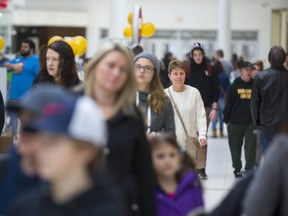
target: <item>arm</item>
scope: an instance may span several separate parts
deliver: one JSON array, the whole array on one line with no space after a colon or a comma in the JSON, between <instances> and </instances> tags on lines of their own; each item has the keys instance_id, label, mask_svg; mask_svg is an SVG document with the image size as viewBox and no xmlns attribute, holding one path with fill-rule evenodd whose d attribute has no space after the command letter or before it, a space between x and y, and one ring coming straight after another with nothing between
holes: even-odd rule
<instances>
[{"instance_id":1,"label":"arm","mask_svg":"<svg viewBox=\"0 0 288 216\"><path fill-rule=\"evenodd\" d=\"M219 99L219 90L220 84L219 79L217 73L213 67L212 68L211 80L212 96L213 103L212 106L212 110L209 115L209 119L212 120L216 120L217 118L218 101Z\"/></svg>"},{"instance_id":2,"label":"arm","mask_svg":"<svg viewBox=\"0 0 288 216\"><path fill-rule=\"evenodd\" d=\"M211 86L213 94L212 97L213 102L212 109L214 104L215 105L218 104L219 96L219 88L220 84L219 79L217 73L213 67L212 66L211 82ZM219 108L217 107L219 106L215 107L213 108Z\"/></svg>"},{"instance_id":3,"label":"arm","mask_svg":"<svg viewBox=\"0 0 288 216\"><path fill-rule=\"evenodd\" d=\"M6 62L4 65L4 67L6 67L8 71L13 71L15 73L21 73L23 68L23 63L14 64L9 62Z\"/></svg>"},{"instance_id":4,"label":"arm","mask_svg":"<svg viewBox=\"0 0 288 216\"><path fill-rule=\"evenodd\" d=\"M197 89L196 100L196 116L197 127L199 135L199 140L204 139L206 140L207 134L207 125L206 112L204 106L203 101L201 97L200 93Z\"/></svg>"},{"instance_id":5,"label":"arm","mask_svg":"<svg viewBox=\"0 0 288 216\"><path fill-rule=\"evenodd\" d=\"M230 121L230 116L233 103L233 86L232 84L228 90L227 89L226 99L226 103L223 113L224 117L224 121L227 125Z\"/></svg>"},{"instance_id":6,"label":"arm","mask_svg":"<svg viewBox=\"0 0 288 216\"><path fill-rule=\"evenodd\" d=\"M141 124L143 123L137 122L139 124L138 129L139 127L139 137L136 142L135 159L135 172L139 189L140 200L140 204L143 211L143 216L155 216L156 214L156 209L155 205L153 192L154 180L155 180L153 171L152 164L151 154L149 146L147 142L146 136L144 132L144 125Z\"/></svg>"},{"instance_id":7,"label":"arm","mask_svg":"<svg viewBox=\"0 0 288 216\"><path fill-rule=\"evenodd\" d=\"M287 162L287 137L281 139L276 140L268 151L263 164L258 171L249 187L244 201L244 205L245 213L249 216L266 216L275 215L277 209L278 209L281 202L281 194L286 197L285 191L282 185L286 183L285 174L282 172L286 172L285 169Z\"/></svg>"},{"instance_id":8,"label":"arm","mask_svg":"<svg viewBox=\"0 0 288 216\"><path fill-rule=\"evenodd\" d=\"M167 132L173 132L175 135L175 130L174 113L173 108L171 102L168 97L165 98L165 102L164 119L164 131Z\"/></svg>"},{"instance_id":9,"label":"arm","mask_svg":"<svg viewBox=\"0 0 288 216\"><path fill-rule=\"evenodd\" d=\"M261 102L260 87L260 83L259 76L255 76L257 77L255 78L252 90L252 95L250 104L250 108L253 121L256 126L258 126L260 123L260 114L259 110Z\"/></svg>"}]
</instances>

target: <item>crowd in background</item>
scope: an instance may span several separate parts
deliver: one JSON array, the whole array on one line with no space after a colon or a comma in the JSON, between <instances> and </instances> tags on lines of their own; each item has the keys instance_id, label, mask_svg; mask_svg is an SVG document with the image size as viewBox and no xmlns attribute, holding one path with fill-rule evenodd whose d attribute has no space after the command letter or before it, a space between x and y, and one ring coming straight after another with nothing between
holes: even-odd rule
<instances>
[{"instance_id":1,"label":"crowd in background","mask_svg":"<svg viewBox=\"0 0 288 216\"><path fill-rule=\"evenodd\" d=\"M273 46L268 54L269 68L264 70L262 61L251 63L234 55L231 62L225 61L223 50L217 50L211 61L206 57L205 49L201 43L195 43L184 61L177 60L169 51L161 61L152 53L143 50L142 46L126 47L119 44L108 42L98 49L94 57L84 61L83 68L76 64L73 50L66 42L59 40L41 49L39 56L35 54L35 44L28 39L22 42L19 56L12 60L5 60L2 64L12 75L7 105L7 114L12 133L15 138L7 157L0 162L0 215L104 215L158 216L221 215L288 215L286 195L287 191L285 163L288 150L287 138L288 76L287 66L288 62L287 54L282 47ZM204 212L203 190L201 181L207 179L206 167L208 142L207 129L212 121L212 137L218 137L217 120L219 124L219 136L224 137L224 123L227 124L228 140L235 177L242 178L217 208L208 214ZM1 98L0 126L3 127L5 119L3 98ZM243 144L246 164L242 167L241 152ZM272 140L280 131L285 134ZM264 154L265 160L260 167L260 161Z\"/></svg>"}]
</instances>

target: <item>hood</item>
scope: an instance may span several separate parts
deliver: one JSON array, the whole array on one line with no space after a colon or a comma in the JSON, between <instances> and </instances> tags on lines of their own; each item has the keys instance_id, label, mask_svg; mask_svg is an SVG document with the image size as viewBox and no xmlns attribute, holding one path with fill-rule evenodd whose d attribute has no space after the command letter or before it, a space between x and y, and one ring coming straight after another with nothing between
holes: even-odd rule
<instances>
[{"instance_id":1,"label":"hood","mask_svg":"<svg viewBox=\"0 0 288 216\"><path fill-rule=\"evenodd\" d=\"M189 171L191 172L187 172L187 174L179 181L178 186L175 192L175 197L180 196L182 192L187 190L189 188L201 188L200 182L197 177L197 175L193 172ZM158 198L159 196L161 199L162 195L160 194L166 193L161 189L162 188L158 185L155 190L156 194L158 194Z\"/></svg>"},{"instance_id":2,"label":"hood","mask_svg":"<svg viewBox=\"0 0 288 216\"><path fill-rule=\"evenodd\" d=\"M201 187L199 179L197 177L196 173L189 171L191 172L187 172L185 176L180 180L176 191L175 194L176 196L182 193L182 191L184 191L188 189L189 188L199 188Z\"/></svg>"},{"instance_id":3,"label":"hood","mask_svg":"<svg viewBox=\"0 0 288 216\"><path fill-rule=\"evenodd\" d=\"M244 85L242 84L246 85L244 84L249 84L253 82L253 81L251 78L249 82L245 82L245 81L240 78L242 77L237 77L234 81L235 84L239 84Z\"/></svg>"},{"instance_id":4,"label":"hood","mask_svg":"<svg viewBox=\"0 0 288 216\"><path fill-rule=\"evenodd\" d=\"M146 103L148 101L149 93L145 92L138 91L138 95L140 103L141 102L145 102Z\"/></svg>"}]
</instances>

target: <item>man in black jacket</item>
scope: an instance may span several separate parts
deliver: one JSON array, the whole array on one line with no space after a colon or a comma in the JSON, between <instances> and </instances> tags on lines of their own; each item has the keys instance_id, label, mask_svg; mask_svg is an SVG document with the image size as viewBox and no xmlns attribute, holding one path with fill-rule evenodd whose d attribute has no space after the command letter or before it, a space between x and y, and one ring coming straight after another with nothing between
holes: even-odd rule
<instances>
[{"instance_id":1,"label":"man in black jacket","mask_svg":"<svg viewBox=\"0 0 288 216\"><path fill-rule=\"evenodd\" d=\"M260 136L261 142L263 149L263 153L269 146L269 144L275 134L280 127L287 114L288 106L288 72L283 66L286 57L285 52L283 48L279 46L273 46L270 50L268 57L269 62L271 65L270 69L265 70L255 77L252 93L251 106L251 111L254 123L260 131Z\"/></svg>"},{"instance_id":2,"label":"man in black jacket","mask_svg":"<svg viewBox=\"0 0 288 216\"><path fill-rule=\"evenodd\" d=\"M240 67L241 76L235 80L227 92L227 98L226 105L224 111L224 121L227 125L229 146L231 154L235 177L242 177L241 168L242 170L241 153L243 144L243 140L245 140L244 148L245 152L245 159L246 163L245 168L245 173L252 173L255 165L256 149L256 136L254 133L255 128L253 122L250 110L250 104L253 84L253 80L251 78L252 74L253 66L250 62L243 62Z\"/></svg>"},{"instance_id":3,"label":"man in black jacket","mask_svg":"<svg viewBox=\"0 0 288 216\"><path fill-rule=\"evenodd\" d=\"M209 127L210 120L216 120L217 116L218 103L219 95L219 82L218 75L215 71L212 66L207 60L205 56L205 51L202 44L196 42L193 46L191 52L191 56L190 75L187 79L186 83L198 89L201 95L205 107L207 119L207 127ZM207 178L205 167L196 171L199 173L200 178L205 179ZM199 158L204 158L206 161L207 149L207 144L204 148L204 152L205 156L203 157L199 154Z\"/></svg>"}]
</instances>

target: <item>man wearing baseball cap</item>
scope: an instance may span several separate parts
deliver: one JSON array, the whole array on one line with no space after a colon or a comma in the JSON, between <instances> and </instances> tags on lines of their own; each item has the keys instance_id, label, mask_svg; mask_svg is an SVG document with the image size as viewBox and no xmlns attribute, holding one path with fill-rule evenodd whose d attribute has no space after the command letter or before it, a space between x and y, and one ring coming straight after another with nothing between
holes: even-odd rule
<instances>
[{"instance_id":1,"label":"man wearing baseball cap","mask_svg":"<svg viewBox=\"0 0 288 216\"><path fill-rule=\"evenodd\" d=\"M38 188L20 196L11 208L8 215L14 216L19 215L23 212L27 215L31 216L48 215L70 215L75 214L79 215L92 216L96 215L107 216L117 215L124 216L124 210L121 197L118 191L110 182L103 172L103 165L104 149L106 146L108 138L106 122L99 108L94 101L94 100L88 97L72 98L67 97L61 101L57 101L47 104L42 108L41 117L37 120L29 123L24 126L24 131L28 131L36 133L39 137L39 145L36 152L37 172L41 178L47 183Z\"/></svg>"},{"instance_id":2,"label":"man wearing baseball cap","mask_svg":"<svg viewBox=\"0 0 288 216\"><path fill-rule=\"evenodd\" d=\"M23 99L17 102L11 102L7 104L7 109L11 112L16 112L19 116L21 123L21 128L18 141L12 147L9 153L8 158L1 162L5 164L4 176L1 180L0 187L0 215L5 214L11 203L17 195L38 184L40 181L36 173L37 165L35 159L35 153L38 146L38 134L23 131L24 126L38 119L42 114L43 107L49 103L61 101L73 96L61 88L50 84L43 84L36 87L24 95Z\"/></svg>"},{"instance_id":3,"label":"man wearing baseball cap","mask_svg":"<svg viewBox=\"0 0 288 216\"><path fill-rule=\"evenodd\" d=\"M226 105L224 111L224 121L227 125L229 145L232 159L232 165L234 169L234 174L236 178L243 176L242 171L241 152L243 144L243 138L245 141L244 146L246 166L245 164L245 174L252 173L254 169L255 164L256 150L256 136L253 132L255 129L252 118L250 110L250 104L252 92L253 82L251 78L253 70L253 64L249 62L243 62L240 66L240 70L241 76L235 79L234 83L230 87L227 92L227 98Z\"/></svg>"}]
</instances>

